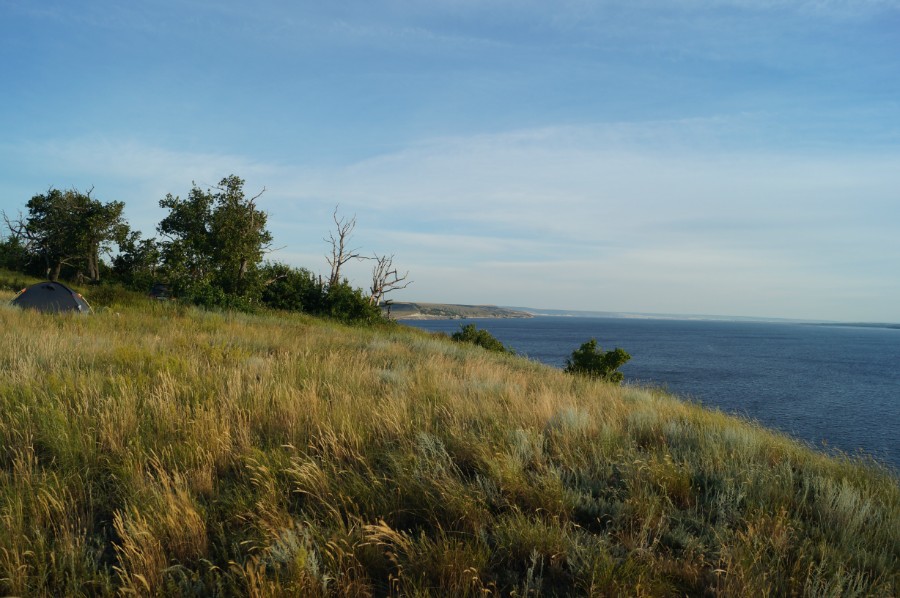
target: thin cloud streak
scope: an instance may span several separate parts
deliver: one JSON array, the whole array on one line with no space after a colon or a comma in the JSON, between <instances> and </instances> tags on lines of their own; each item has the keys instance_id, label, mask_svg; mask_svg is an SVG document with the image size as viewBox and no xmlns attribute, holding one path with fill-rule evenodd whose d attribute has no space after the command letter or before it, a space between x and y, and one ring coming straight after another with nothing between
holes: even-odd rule
<instances>
[{"instance_id":1,"label":"thin cloud streak","mask_svg":"<svg viewBox=\"0 0 900 598\"><path fill-rule=\"evenodd\" d=\"M826 291L868 298L856 307L858 318L870 313L897 314L888 301L870 294L840 292L841 285L869 284L883 275L871 266L900 259L900 244L888 231L899 216L891 192L900 184L900 158L889 155L779 155L701 152L673 157L654 148L640 153L633 146L619 151L602 143L573 145L570 139L554 144L554 134L545 131L431 144L355 165L329 176L333 196L364 219L396 214L395 228L411 232L391 235L399 250L417 254L424 244L432 258L417 257L416 264L426 270L454 259L481 266L500 279L518 263L527 263L540 279L555 269L591 288L601 279L621 282L622 289L677 283L687 293L680 299L667 292L668 300L682 310L699 296L722 296L721 287L741 288L732 293L730 305L772 316L780 309L809 317L829 317L812 306L762 306L742 300L755 286L773 296L800 299L804 288L814 296ZM550 295L538 285L526 285L532 294L544 294L549 305L568 300L590 309L590 291L577 298ZM444 229L479 231L473 236L416 233L414 229L441 220ZM563 259L567 247L579 252L592 267L574 268ZM531 243L551 259L525 262L519 257ZM480 290L520 288L509 280L502 285L487 284ZM543 142L530 147L520 141L536 136ZM481 264L486 252L494 252L495 262ZM684 227L691 219L702 222L699 226ZM658 305L662 291L651 293ZM625 298L615 309L627 309ZM422 283L415 292L431 288Z\"/></svg>"}]
</instances>

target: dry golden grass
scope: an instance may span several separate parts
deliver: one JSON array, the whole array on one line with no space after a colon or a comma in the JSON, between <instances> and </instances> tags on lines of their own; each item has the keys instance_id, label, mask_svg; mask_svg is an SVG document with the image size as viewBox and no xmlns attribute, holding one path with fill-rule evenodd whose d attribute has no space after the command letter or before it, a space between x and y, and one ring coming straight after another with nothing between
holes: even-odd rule
<instances>
[{"instance_id":1,"label":"dry golden grass","mask_svg":"<svg viewBox=\"0 0 900 598\"><path fill-rule=\"evenodd\" d=\"M896 596L900 591L900 490L894 474L852 459L827 457L755 425L682 402L657 391L591 382L516 357L499 356L403 328L351 329L297 315L251 315L212 313L150 301L81 317L49 316L0 306L0 594L25 595L454 595L741 595Z\"/></svg>"}]
</instances>

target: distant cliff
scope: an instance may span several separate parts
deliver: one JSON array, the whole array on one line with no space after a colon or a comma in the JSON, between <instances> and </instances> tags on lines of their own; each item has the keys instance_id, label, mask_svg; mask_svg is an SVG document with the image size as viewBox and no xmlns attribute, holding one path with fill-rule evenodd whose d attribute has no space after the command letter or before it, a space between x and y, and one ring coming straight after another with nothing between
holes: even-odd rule
<instances>
[{"instance_id":1,"label":"distant cliff","mask_svg":"<svg viewBox=\"0 0 900 598\"><path fill-rule=\"evenodd\" d=\"M389 314L391 318L399 320L420 319L455 319L478 318L529 318L533 316L529 313L490 305L464 305L429 303L392 303L389 308ZM388 307L384 311L388 313Z\"/></svg>"}]
</instances>

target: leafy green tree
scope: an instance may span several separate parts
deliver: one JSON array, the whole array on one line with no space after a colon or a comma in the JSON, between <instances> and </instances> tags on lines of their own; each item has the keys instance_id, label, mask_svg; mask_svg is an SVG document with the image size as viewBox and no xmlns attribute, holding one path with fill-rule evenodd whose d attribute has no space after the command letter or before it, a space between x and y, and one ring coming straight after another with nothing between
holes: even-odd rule
<instances>
[{"instance_id":1,"label":"leafy green tree","mask_svg":"<svg viewBox=\"0 0 900 598\"><path fill-rule=\"evenodd\" d=\"M30 258L27 249L22 243L19 237L13 235L9 235L0 242L0 268L4 268L10 270L20 272L25 271L28 265Z\"/></svg>"},{"instance_id":2,"label":"leafy green tree","mask_svg":"<svg viewBox=\"0 0 900 598\"><path fill-rule=\"evenodd\" d=\"M602 348L598 347L595 338L581 345L566 361L565 371L569 373L578 374L620 384L624 377L622 373L616 370L630 360L631 356L623 349L617 348L611 351L603 352Z\"/></svg>"},{"instance_id":3,"label":"leafy green tree","mask_svg":"<svg viewBox=\"0 0 900 598\"><path fill-rule=\"evenodd\" d=\"M101 252L108 253L111 249L113 243L121 242L129 232L129 227L123 216L124 202L112 202L105 204L86 195L82 197L82 204L81 221L78 231L79 244L85 252L85 259L88 278L96 283L100 278L101 265L99 257Z\"/></svg>"},{"instance_id":4,"label":"leafy green tree","mask_svg":"<svg viewBox=\"0 0 900 598\"><path fill-rule=\"evenodd\" d=\"M72 189L64 191L52 188L46 193L33 196L27 205L27 216L13 220L6 218L7 225L29 254L44 265L47 276L52 280L58 279L64 267L68 267L77 275L85 275L92 281L99 281L101 270L100 254L110 250L113 242L121 242L129 232L129 228L123 216L124 203L116 201L105 203L91 197L92 190L82 192Z\"/></svg>"},{"instance_id":5,"label":"leafy green tree","mask_svg":"<svg viewBox=\"0 0 900 598\"><path fill-rule=\"evenodd\" d=\"M147 292L155 282L159 281L162 258L160 248L155 239L141 239L140 231L131 231L119 245L119 252L112 261L112 270L117 280L134 289Z\"/></svg>"},{"instance_id":6,"label":"leafy green tree","mask_svg":"<svg viewBox=\"0 0 900 598\"><path fill-rule=\"evenodd\" d=\"M210 230L213 241L213 254L217 272L217 282L226 293L247 297L258 285L258 269L266 252L271 246L272 236L266 228L267 214L256 207L256 200L265 192L265 188L255 196L247 198L243 191L244 180L232 174L220 182L214 195L215 205L211 215Z\"/></svg>"},{"instance_id":7,"label":"leafy green tree","mask_svg":"<svg viewBox=\"0 0 900 598\"><path fill-rule=\"evenodd\" d=\"M477 328L475 324L469 324L465 325L461 325L460 330L451 335L452 340L476 345L493 352L506 353L511 354L515 352L508 348L486 330Z\"/></svg>"},{"instance_id":8,"label":"leafy green tree","mask_svg":"<svg viewBox=\"0 0 900 598\"><path fill-rule=\"evenodd\" d=\"M190 295L217 296L207 290L213 286L226 295L252 300L261 290L259 271L260 264L272 241L272 236L266 228L267 214L256 207L256 201L266 189L252 197L246 197L243 190L244 180L234 175L222 179L217 187L205 191L194 185L185 200L170 194L160 201L160 206L169 210L169 214L159 223L157 230L166 239L160 244L163 263L171 281L180 292Z\"/></svg>"},{"instance_id":9,"label":"leafy green tree","mask_svg":"<svg viewBox=\"0 0 900 598\"><path fill-rule=\"evenodd\" d=\"M161 255L164 267L171 281L180 291L210 285L213 269L212 241L209 227L214 199L211 193L205 192L194 185L185 199L169 194L159 202L160 207L168 209L170 213L158 224L157 230L165 238L160 244Z\"/></svg>"}]
</instances>

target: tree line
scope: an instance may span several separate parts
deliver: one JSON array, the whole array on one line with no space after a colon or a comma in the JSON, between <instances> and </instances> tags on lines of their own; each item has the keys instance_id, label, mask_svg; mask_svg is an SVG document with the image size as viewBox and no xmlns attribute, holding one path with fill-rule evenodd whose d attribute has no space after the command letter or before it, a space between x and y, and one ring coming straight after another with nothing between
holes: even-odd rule
<instances>
[{"instance_id":1,"label":"tree line","mask_svg":"<svg viewBox=\"0 0 900 598\"><path fill-rule=\"evenodd\" d=\"M339 216L337 207L333 214L335 229L324 239L331 247L326 259L331 271L326 280L307 269L265 259L273 249L273 236L267 228L268 214L256 205L266 188L252 196L244 191L244 180L232 174L206 190L194 183L185 198L169 194L158 203L168 213L155 227L159 237L145 238L126 222L123 201L103 202L93 196L93 188L86 191L52 189L32 197L17 215L2 213L6 231L0 234L0 267L53 280L65 279L84 284L115 283L146 293L155 282L167 285L174 296L202 306L247 309L262 306L328 316L344 321L369 322L380 320L387 293L409 286L408 273L400 273L393 263L394 255L365 255L349 244L357 219ZM374 263L369 290L353 287L343 274L343 267L353 260L370 260Z\"/></svg>"}]
</instances>

